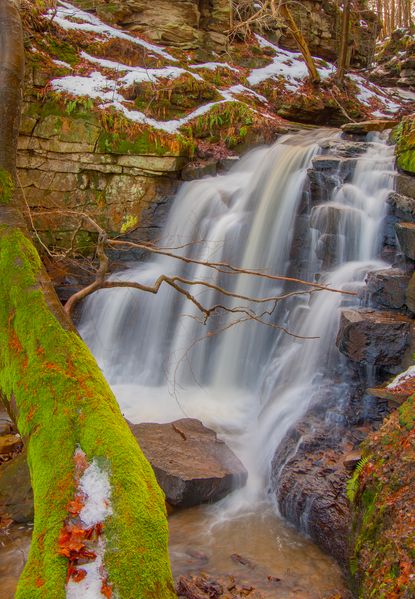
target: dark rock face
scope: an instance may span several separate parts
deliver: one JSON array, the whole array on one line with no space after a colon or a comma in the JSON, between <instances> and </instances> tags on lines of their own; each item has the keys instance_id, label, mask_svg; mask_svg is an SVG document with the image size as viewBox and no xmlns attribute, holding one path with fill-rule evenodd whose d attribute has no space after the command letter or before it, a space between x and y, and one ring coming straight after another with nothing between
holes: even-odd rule
<instances>
[{"instance_id":1,"label":"dark rock face","mask_svg":"<svg viewBox=\"0 0 415 599\"><path fill-rule=\"evenodd\" d=\"M294 457L285 465L275 482L276 488L275 492L282 515L295 524L301 526L323 550L330 554L341 563L346 563L348 553L347 540L350 530L350 510L346 496L346 482L349 476L342 460L342 450L337 447L330 447L330 434L315 422L316 428L308 431L308 426L302 423L285 439L283 450L276 453L273 462L273 472L278 473L279 464L283 463L284 456L300 442ZM301 433L301 442L298 434Z\"/></svg>"},{"instance_id":2,"label":"dark rock face","mask_svg":"<svg viewBox=\"0 0 415 599\"><path fill-rule=\"evenodd\" d=\"M403 254L408 258L415 261L415 223L400 222L395 225L395 229L400 248Z\"/></svg>"},{"instance_id":3,"label":"dark rock face","mask_svg":"<svg viewBox=\"0 0 415 599\"><path fill-rule=\"evenodd\" d=\"M396 188L396 192L404 196L406 196L415 200L415 177L401 173L396 176L396 182L395 184Z\"/></svg>"},{"instance_id":4,"label":"dark rock face","mask_svg":"<svg viewBox=\"0 0 415 599\"><path fill-rule=\"evenodd\" d=\"M197 419L183 419L167 424L146 423L135 425L129 425L142 450L152 466L159 484L165 493L168 502L175 506L186 507L219 500L231 491L244 485L247 478L247 472L239 460L224 443L218 439L215 432L205 427Z\"/></svg>"},{"instance_id":5,"label":"dark rock face","mask_svg":"<svg viewBox=\"0 0 415 599\"><path fill-rule=\"evenodd\" d=\"M181 176L182 180L187 181L202 179L204 177L211 176L215 176L217 173L217 161L211 160L213 161L206 161L198 163L191 163L185 166L181 172Z\"/></svg>"},{"instance_id":6,"label":"dark rock face","mask_svg":"<svg viewBox=\"0 0 415 599\"><path fill-rule=\"evenodd\" d=\"M370 272L367 275L366 283L371 302L374 306L384 308L396 310L404 308L406 303L406 291L411 275L399 269L388 269Z\"/></svg>"},{"instance_id":7,"label":"dark rock face","mask_svg":"<svg viewBox=\"0 0 415 599\"><path fill-rule=\"evenodd\" d=\"M335 60L338 52L338 45L336 33L338 25L339 10L334 2L315 0L301 0L301 2L293 3L290 9L300 29L303 33L312 54L328 60ZM353 26L351 30L351 38L350 42L351 52L351 65L363 67L368 65L371 61L375 47L374 42L379 25L376 15L358 2L355 7L358 11L352 13ZM297 49L295 42L286 27L279 42L282 46L289 49Z\"/></svg>"},{"instance_id":8,"label":"dark rock face","mask_svg":"<svg viewBox=\"0 0 415 599\"><path fill-rule=\"evenodd\" d=\"M389 366L399 364L405 350L408 345L412 321L407 317L393 312L379 311L368 309L348 309L342 311L336 343L339 350L351 360L363 365Z\"/></svg>"}]
</instances>

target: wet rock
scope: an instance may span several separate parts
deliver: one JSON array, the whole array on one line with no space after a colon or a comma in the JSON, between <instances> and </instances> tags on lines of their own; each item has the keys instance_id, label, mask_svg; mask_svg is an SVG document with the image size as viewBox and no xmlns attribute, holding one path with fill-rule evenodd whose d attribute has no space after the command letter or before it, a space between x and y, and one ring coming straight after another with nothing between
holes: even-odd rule
<instances>
[{"instance_id":1,"label":"wet rock","mask_svg":"<svg viewBox=\"0 0 415 599\"><path fill-rule=\"evenodd\" d=\"M362 458L362 454L361 450L357 449L356 449L345 456L343 460L344 467L349 471L353 471L361 459Z\"/></svg>"},{"instance_id":2,"label":"wet rock","mask_svg":"<svg viewBox=\"0 0 415 599\"><path fill-rule=\"evenodd\" d=\"M185 181L197 180L207 176L215 176L217 173L217 161L215 160L207 162L199 163L190 163L184 167L181 174L181 178Z\"/></svg>"},{"instance_id":3,"label":"wet rock","mask_svg":"<svg viewBox=\"0 0 415 599\"><path fill-rule=\"evenodd\" d=\"M405 300L406 304L409 309L410 310L415 313L415 274L412 274L412 275L409 281L406 291L406 296Z\"/></svg>"},{"instance_id":4,"label":"wet rock","mask_svg":"<svg viewBox=\"0 0 415 599\"><path fill-rule=\"evenodd\" d=\"M415 199L415 177L410 175L401 173L396 176L395 183L396 192L402 195L410 198Z\"/></svg>"},{"instance_id":5,"label":"wet rock","mask_svg":"<svg viewBox=\"0 0 415 599\"><path fill-rule=\"evenodd\" d=\"M369 295L372 304L377 307L381 307L398 310L403 308L406 303L406 291L411 275L399 269L393 268L368 272L366 280L367 291Z\"/></svg>"},{"instance_id":6,"label":"wet rock","mask_svg":"<svg viewBox=\"0 0 415 599\"><path fill-rule=\"evenodd\" d=\"M388 196L387 201L389 208L390 213L398 219L402 221L411 222L415 222L415 194L413 198L402 194L397 192L393 192ZM415 193L415 185L414 187L414 195Z\"/></svg>"},{"instance_id":7,"label":"wet rock","mask_svg":"<svg viewBox=\"0 0 415 599\"><path fill-rule=\"evenodd\" d=\"M187 507L221 499L231 491L244 485L247 478L247 472L239 460L231 451L224 442L218 439L215 432L205 427L197 419L183 419L167 424L159 424L147 423L135 425L129 425L141 448L154 469L158 482L165 493L168 502L175 506Z\"/></svg>"},{"instance_id":8,"label":"wet rock","mask_svg":"<svg viewBox=\"0 0 415 599\"><path fill-rule=\"evenodd\" d=\"M408 345L412 321L403 315L392 312L367 309L342 310L336 343L339 350L351 360L364 365L388 366L399 364Z\"/></svg>"},{"instance_id":9,"label":"wet rock","mask_svg":"<svg viewBox=\"0 0 415 599\"><path fill-rule=\"evenodd\" d=\"M33 522L34 515L33 504L33 495L30 478L29 470L26 460L26 452L24 451L12 460L2 465L0 469L0 515L3 517L9 517L16 522L20 523Z\"/></svg>"},{"instance_id":10,"label":"wet rock","mask_svg":"<svg viewBox=\"0 0 415 599\"><path fill-rule=\"evenodd\" d=\"M393 119L377 119L375 120L365 121L354 123L348 123L344 124L341 128L344 133L358 135L365 135L371 132L381 132L392 128L399 124L399 120Z\"/></svg>"},{"instance_id":11,"label":"wet rock","mask_svg":"<svg viewBox=\"0 0 415 599\"><path fill-rule=\"evenodd\" d=\"M323 261L323 266L326 267L333 265L336 258L336 254L338 243L338 237L333 234L322 234L317 243L316 250L316 254L317 258Z\"/></svg>"},{"instance_id":12,"label":"wet rock","mask_svg":"<svg viewBox=\"0 0 415 599\"><path fill-rule=\"evenodd\" d=\"M324 550L344 565L347 561L348 549L347 540L349 536L351 519L349 506L346 496L346 482L349 476L343 462L344 449L338 447L335 438L322 422L311 419L298 424L286 437L274 457L272 464L272 486L282 515L309 535Z\"/></svg>"},{"instance_id":13,"label":"wet rock","mask_svg":"<svg viewBox=\"0 0 415 599\"><path fill-rule=\"evenodd\" d=\"M346 158L358 156L363 154L367 151L370 146L370 144L366 142L356 141L342 141L340 142L337 140L334 141L328 140L320 143L320 147L321 147L323 151L334 152L336 156L340 156Z\"/></svg>"},{"instance_id":14,"label":"wet rock","mask_svg":"<svg viewBox=\"0 0 415 599\"><path fill-rule=\"evenodd\" d=\"M0 437L0 455L9 454L14 453L20 451L23 445L20 435L16 434L7 434Z\"/></svg>"},{"instance_id":15,"label":"wet rock","mask_svg":"<svg viewBox=\"0 0 415 599\"><path fill-rule=\"evenodd\" d=\"M415 223L400 222L402 223L396 223L395 228L396 234L400 248L403 254L408 258L415 261Z\"/></svg>"},{"instance_id":16,"label":"wet rock","mask_svg":"<svg viewBox=\"0 0 415 599\"><path fill-rule=\"evenodd\" d=\"M313 169L326 174L336 175L340 177L342 181L346 180L352 173L356 165L356 159L352 158L345 158L337 156L332 156L324 155L315 157L312 161Z\"/></svg>"}]
</instances>

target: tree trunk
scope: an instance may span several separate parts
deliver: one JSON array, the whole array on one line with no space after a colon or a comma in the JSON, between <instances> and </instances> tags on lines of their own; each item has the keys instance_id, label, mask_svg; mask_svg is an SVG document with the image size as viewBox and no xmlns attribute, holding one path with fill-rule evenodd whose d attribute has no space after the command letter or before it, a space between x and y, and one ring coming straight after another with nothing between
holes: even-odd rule
<instances>
[{"instance_id":1,"label":"tree trunk","mask_svg":"<svg viewBox=\"0 0 415 599\"><path fill-rule=\"evenodd\" d=\"M349 47L350 19L350 0L344 0L342 22L340 45L338 64L336 78L339 84L343 84L345 74L348 66L349 52L348 53Z\"/></svg>"},{"instance_id":2,"label":"tree trunk","mask_svg":"<svg viewBox=\"0 0 415 599\"><path fill-rule=\"evenodd\" d=\"M279 12L286 22L289 27L292 34L297 43L297 44L306 64L310 77L313 83L320 83L320 77L307 43L302 33L298 27L287 5L288 4L281 3L278 8Z\"/></svg>"},{"instance_id":3,"label":"tree trunk","mask_svg":"<svg viewBox=\"0 0 415 599\"><path fill-rule=\"evenodd\" d=\"M168 533L164 497L156 482L154 474L126 424L113 395L94 359L65 314L26 230L21 212L14 199L13 184L23 71L23 48L20 16L15 0L0 0L0 266L0 392L15 420L26 445L34 495L35 521L29 557L18 586L16 599L63 599L66 595L66 584L79 584L87 569L98 566L102 554L104 570L99 573L97 596L143 599L169 599L175 597L167 550ZM95 522L91 524L81 510L94 495L96 488L82 487L91 468L109 488L101 504L104 514L95 513ZM77 566L80 557L84 566Z\"/></svg>"}]
</instances>

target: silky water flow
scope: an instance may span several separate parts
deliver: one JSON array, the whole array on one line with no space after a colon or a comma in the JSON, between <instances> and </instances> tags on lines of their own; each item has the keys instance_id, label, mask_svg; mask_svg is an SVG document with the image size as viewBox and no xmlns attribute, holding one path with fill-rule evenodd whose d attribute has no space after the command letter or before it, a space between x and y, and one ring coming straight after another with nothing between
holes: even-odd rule
<instances>
[{"instance_id":1,"label":"silky water flow","mask_svg":"<svg viewBox=\"0 0 415 599\"><path fill-rule=\"evenodd\" d=\"M228 263L241 269L303 279L340 290L355 291L364 284L366 272L387 266L379 258L387 197L393 187L394 163L393 148L373 133L364 154L357 156L353 173L344 184L340 175L328 201L312 206L307 191L307 172L326 141L333 145L340 140L337 132L322 130L284 136L272 146L251 150L228 174L183 184L173 204L158 246L194 261L187 263L161 254L131 265L112 278L153 284L161 274L178 275L187 280L205 281L232 291L237 296L261 298L287 297L277 302L254 303L229 297L199 284L187 288L203 306L221 304L232 310L238 307L242 312L218 310L204 323L204 316L192 302L164 283L156 296L126 288L103 290L86 299L79 330L101 366L116 395L125 417L132 422L166 422L185 417L198 418L226 441L248 469L248 485L215 505L185 510L170 517L172 569L191 571L201 564L187 551L190 545L209 560L201 569L239 573L240 563L230 560L230 555L242 551L255 558L257 579L266 572L283 572L284 597L320 597L342 583L338 568L307 539L282 522L268 492L272 457L288 431L306 412L312 398L330 384L330 377L340 356L335 344L340 307L357 303L356 297L243 273L226 274L203 263ZM302 259L293 259L293 246L302 222ZM321 259L320 243L330 241L330 260ZM251 308L260 315L259 321L248 317Z\"/></svg>"}]
</instances>

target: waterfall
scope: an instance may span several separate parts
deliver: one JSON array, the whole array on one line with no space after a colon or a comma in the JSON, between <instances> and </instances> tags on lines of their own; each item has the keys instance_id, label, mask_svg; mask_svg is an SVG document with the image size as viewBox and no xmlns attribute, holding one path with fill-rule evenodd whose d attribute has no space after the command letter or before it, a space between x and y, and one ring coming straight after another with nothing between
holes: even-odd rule
<instances>
[{"instance_id":1,"label":"waterfall","mask_svg":"<svg viewBox=\"0 0 415 599\"><path fill-rule=\"evenodd\" d=\"M364 155L359 156L352 175L344 183L340 171L328 201L316 205L308 192L307 173L327 140L334 146L340 142L339 133L327 129L284 136L271 147L252 150L227 174L183 184L173 204L159 245L195 262L189 263L161 255L133 264L113 278L151 284L162 274L209 282L232 290L236 295L263 298L298 292L279 303L270 302L260 307L264 322L259 323L222 310L204 324L197 307L170 287L163 284L157 296L126 288L99 291L85 301L80 330L113 388L125 417L135 422L149 421L164 422L186 416L198 418L217 431L241 458L249 472L248 486L239 495L247 505L264 495L269 479L269 469L274 452L288 430L306 411L312 398L325 389L342 393L333 386L333 373L341 371L341 357L335 345L340 306L358 303L354 296L306 288L300 285L240 274L224 274L197 262L229 263L237 267L304 279L351 292L363 285L366 272L386 265L378 259L387 196L393 185L393 149L374 134ZM251 306L247 301L222 297L217 291L196 284L189 290L203 305L226 304L228 308ZM302 236L296 258L294 239L301 225Z\"/></svg>"}]
</instances>

